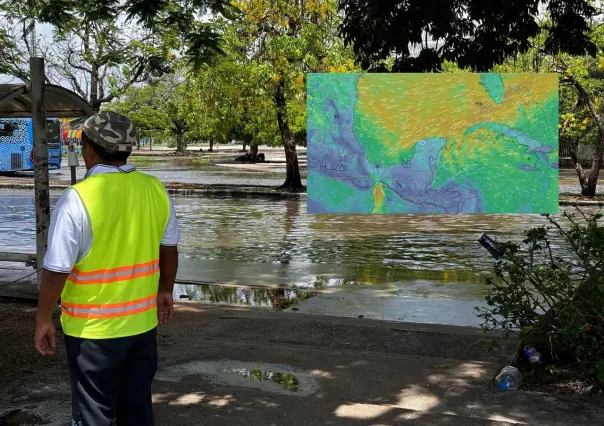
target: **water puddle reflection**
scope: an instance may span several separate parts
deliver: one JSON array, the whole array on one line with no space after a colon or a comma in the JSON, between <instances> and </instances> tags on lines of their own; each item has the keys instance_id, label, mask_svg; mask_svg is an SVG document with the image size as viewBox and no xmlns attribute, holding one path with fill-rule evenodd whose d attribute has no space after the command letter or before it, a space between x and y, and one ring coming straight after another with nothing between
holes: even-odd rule
<instances>
[{"instance_id":1,"label":"water puddle reflection","mask_svg":"<svg viewBox=\"0 0 604 426\"><path fill-rule=\"evenodd\" d=\"M271 381L282 386L287 390L297 392L298 390L299 382L295 375L290 373L286 373L256 369L237 368L232 370L233 373L246 378L259 381Z\"/></svg>"}]
</instances>

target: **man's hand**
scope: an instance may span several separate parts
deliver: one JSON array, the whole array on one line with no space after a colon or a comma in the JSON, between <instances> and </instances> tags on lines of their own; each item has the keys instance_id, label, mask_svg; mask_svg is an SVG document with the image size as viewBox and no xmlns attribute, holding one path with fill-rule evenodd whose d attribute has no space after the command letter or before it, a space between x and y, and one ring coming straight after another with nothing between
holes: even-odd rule
<instances>
[{"instance_id":1,"label":"man's hand","mask_svg":"<svg viewBox=\"0 0 604 426\"><path fill-rule=\"evenodd\" d=\"M50 321L46 321L44 322L37 322L35 334L34 339L34 344L36 349L40 354L45 355L54 355L56 347L56 330L54 324Z\"/></svg>"},{"instance_id":2,"label":"man's hand","mask_svg":"<svg viewBox=\"0 0 604 426\"><path fill-rule=\"evenodd\" d=\"M172 318L174 309L173 308L173 298L172 293L168 292L163 292L159 291L157 299L157 304L158 322L160 326L165 324Z\"/></svg>"},{"instance_id":3,"label":"man's hand","mask_svg":"<svg viewBox=\"0 0 604 426\"><path fill-rule=\"evenodd\" d=\"M68 274L54 272L44 269L42 273L42 280L37 309L36 314L36 329L34 339L34 345L37 351L43 355L53 355L55 351L56 330L52 321L52 315L64 287Z\"/></svg>"}]
</instances>

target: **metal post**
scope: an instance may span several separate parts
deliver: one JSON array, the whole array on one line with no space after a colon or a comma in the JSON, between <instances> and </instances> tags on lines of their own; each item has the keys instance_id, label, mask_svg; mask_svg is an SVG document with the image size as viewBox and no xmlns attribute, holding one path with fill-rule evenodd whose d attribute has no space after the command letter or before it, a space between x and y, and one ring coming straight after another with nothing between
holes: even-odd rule
<instances>
[{"instance_id":1,"label":"metal post","mask_svg":"<svg viewBox=\"0 0 604 426\"><path fill-rule=\"evenodd\" d=\"M34 156L34 180L36 224L36 246L38 277L38 290L40 289L43 261L47 246L47 240L50 221L49 182L48 165L47 128L45 93L45 70L44 59L31 57L30 64L32 110L32 117Z\"/></svg>"},{"instance_id":2,"label":"metal post","mask_svg":"<svg viewBox=\"0 0 604 426\"><path fill-rule=\"evenodd\" d=\"M79 163L77 153L75 150L75 146L72 142L69 147L68 154L68 167L70 167L71 171L71 185L75 185L76 181L76 169L79 165Z\"/></svg>"}]
</instances>

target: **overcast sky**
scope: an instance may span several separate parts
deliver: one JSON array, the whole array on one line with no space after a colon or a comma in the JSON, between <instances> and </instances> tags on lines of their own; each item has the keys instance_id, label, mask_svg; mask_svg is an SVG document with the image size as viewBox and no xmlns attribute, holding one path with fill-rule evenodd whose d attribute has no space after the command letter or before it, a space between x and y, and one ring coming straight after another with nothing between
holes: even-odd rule
<instances>
[{"instance_id":1,"label":"overcast sky","mask_svg":"<svg viewBox=\"0 0 604 426\"><path fill-rule=\"evenodd\" d=\"M47 40L52 40L52 26L48 24L37 24L36 27L37 34L38 36ZM0 84L5 83L3 84L10 83L18 83L22 81L11 76L0 74Z\"/></svg>"}]
</instances>

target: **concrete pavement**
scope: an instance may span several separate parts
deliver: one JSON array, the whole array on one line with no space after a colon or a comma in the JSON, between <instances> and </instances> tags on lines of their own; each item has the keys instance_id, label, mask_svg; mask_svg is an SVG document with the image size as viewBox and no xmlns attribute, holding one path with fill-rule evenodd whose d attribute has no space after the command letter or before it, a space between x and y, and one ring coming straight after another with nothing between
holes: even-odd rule
<instances>
[{"instance_id":1,"label":"concrete pavement","mask_svg":"<svg viewBox=\"0 0 604 426\"><path fill-rule=\"evenodd\" d=\"M193 259L181 258L174 295L175 299L225 304L248 304L255 307L282 308L292 312L355 318L362 316L368 319L478 327L483 323L476 315L475 306L486 306L483 296L484 287L482 283L470 283L448 282L444 286L442 281L427 279L409 279L381 285L360 285L353 283L354 271L336 264L299 263L277 264L242 262L226 260ZM0 296L33 298L37 297L36 285L31 281L35 276L12 284L15 279L31 274L33 270L20 264L0 262Z\"/></svg>"}]
</instances>

